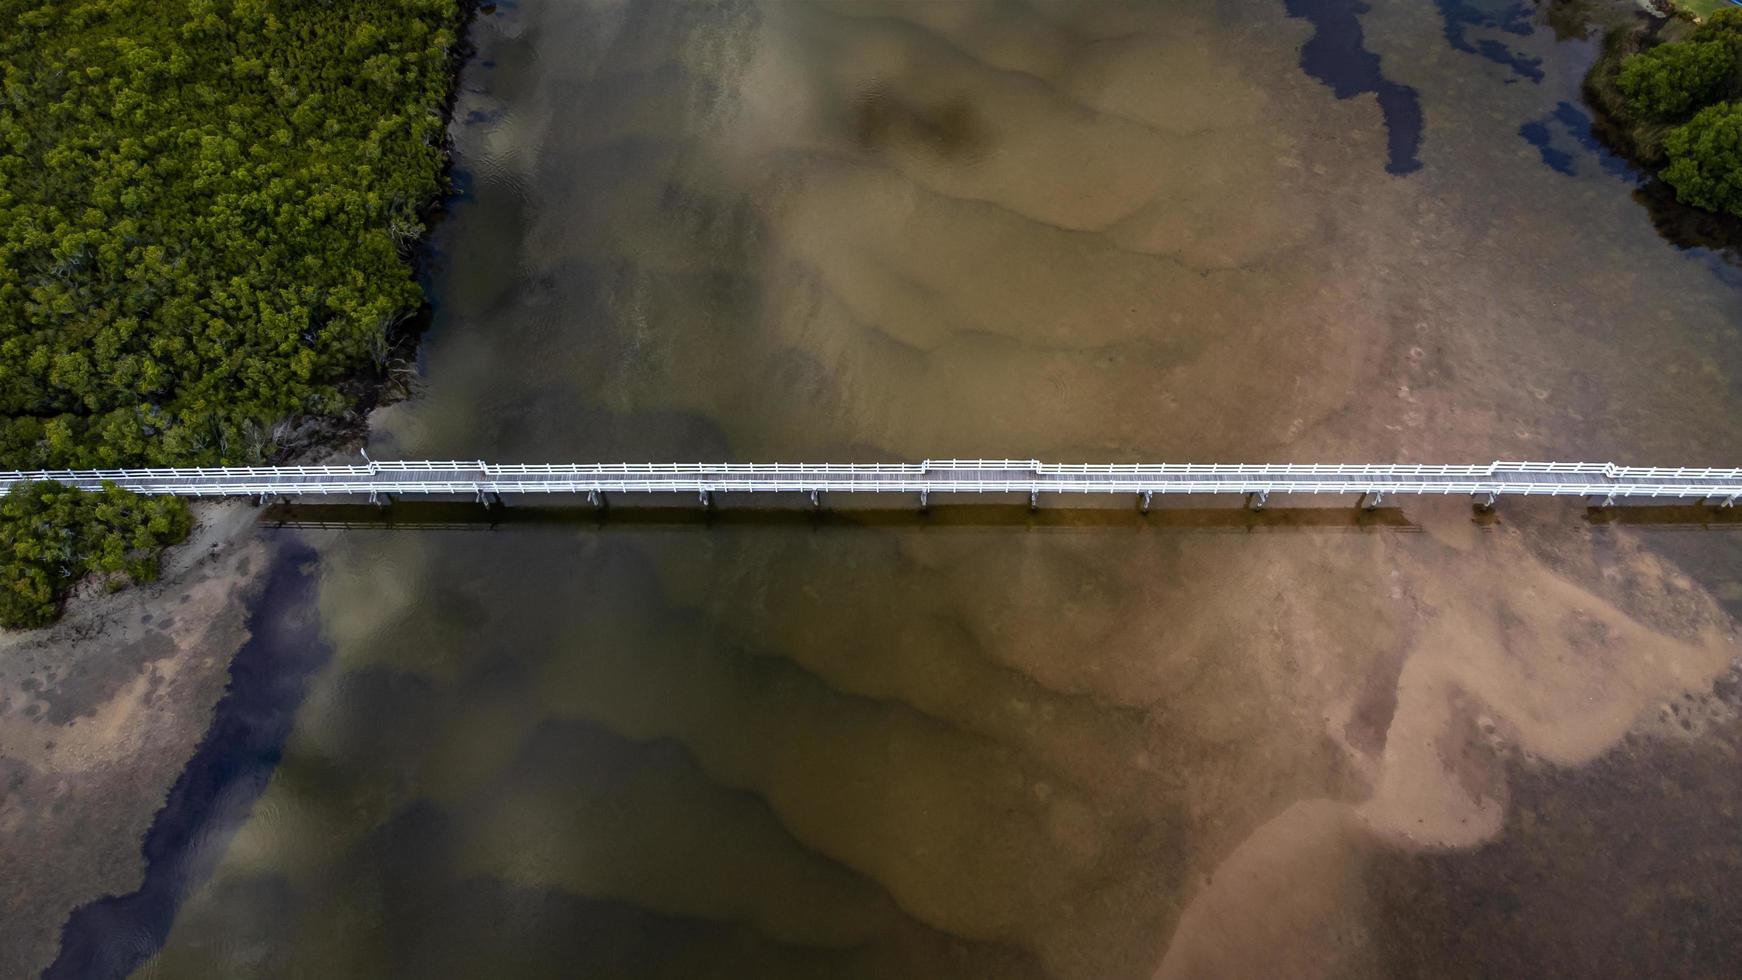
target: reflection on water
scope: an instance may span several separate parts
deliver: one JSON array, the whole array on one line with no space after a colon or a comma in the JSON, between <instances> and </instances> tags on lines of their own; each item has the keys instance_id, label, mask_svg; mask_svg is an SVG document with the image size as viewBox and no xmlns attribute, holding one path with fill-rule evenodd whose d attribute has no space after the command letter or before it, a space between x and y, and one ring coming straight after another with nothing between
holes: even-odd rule
<instances>
[{"instance_id":1,"label":"reflection on water","mask_svg":"<svg viewBox=\"0 0 1742 980\"><path fill-rule=\"evenodd\" d=\"M1659 753L1685 774L1677 808L1721 807L1735 790L1723 711L1697 727L1662 723L1666 705L1721 703L1742 579L1727 514L1628 511L1594 520L1577 503L1528 502L1477 522L1464 501L1410 500L1402 511L1042 509L979 506L862 510L578 511L305 508L273 511L321 553L319 611L335 659L315 680L271 785L141 976L1373 976L1529 972L1602 913L1517 884L1542 855L1640 895L1641 915L1739 916L1723 881L1618 864L1639 839L1668 860L1674 832L1730 855L1722 821L1659 822L1664 801L1629 786ZM470 192L443 230L425 392L378 417L371 454L500 459L909 459L960 456L1114 460L1597 459L1693 464L1733 461L1738 297L1704 258L1670 249L1566 116L1591 46L1537 29L1522 7L1327 4L1357 41L1317 57L1378 59L1378 84L1334 89L1302 55L1328 21L1232 3L598 2L505 6L482 18L455 133ZM1539 815L1615 801L1621 812L1565 833ZM1499 952L1474 951L1459 930L1480 903ZM1565 125L1544 160L1531 123Z\"/></svg>"}]
</instances>

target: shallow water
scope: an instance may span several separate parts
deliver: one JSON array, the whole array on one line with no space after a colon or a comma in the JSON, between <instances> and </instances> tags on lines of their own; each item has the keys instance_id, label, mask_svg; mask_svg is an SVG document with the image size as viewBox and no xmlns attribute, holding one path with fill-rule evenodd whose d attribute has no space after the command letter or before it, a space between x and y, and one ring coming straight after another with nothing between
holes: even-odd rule
<instances>
[{"instance_id":1,"label":"shallow water","mask_svg":"<svg viewBox=\"0 0 1742 980\"><path fill-rule=\"evenodd\" d=\"M1735 876L1694 872L1738 859L1733 820L1706 819L1736 796L1733 625L1724 605L1742 600L1736 528L1695 510L1592 523L1577 506L1522 502L1479 524L1461 502L1415 502L1366 520L1339 509L1263 518L1101 510L1041 515L936 506L930 518L852 511L812 521L727 498L716 521L565 515L488 524L434 508L362 522L345 513L291 514L282 534L317 551L318 613L333 660L313 678L275 775L140 976L1437 976L1737 971L1735 936L1673 941L1690 902L1712 923L1739 920ZM464 193L441 228L421 392L380 415L369 449L376 458L864 460L964 456L1130 461L1603 459L1704 465L1734 462L1739 295L1725 259L1662 242L1624 169L1591 142L1576 91L1593 47L1508 4L1200 3L549 3L481 15L454 130ZM1655 956L1585 961L1568 954L1590 934L1632 935ZM1563 878L1637 897L1626 914L1556 899ZM1674 760L1676 787L1639 790L1657 757ZM1565 833L1542 813L1603 813Z\"/></svg>"}]
</instances>

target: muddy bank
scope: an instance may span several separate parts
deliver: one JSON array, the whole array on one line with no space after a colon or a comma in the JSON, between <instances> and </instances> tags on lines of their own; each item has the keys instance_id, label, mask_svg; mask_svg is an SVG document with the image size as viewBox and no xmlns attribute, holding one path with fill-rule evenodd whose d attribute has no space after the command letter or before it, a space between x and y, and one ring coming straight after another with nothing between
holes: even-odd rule
<instances>
[{"instance_id":1,"label":"muddy bank","mask_svg":"<svg viewBox=\"0 0 1742 980\"><path fill-rule=\"evenodd\" d=\"M127 977L167 935L182 896L210 872L274 771L305 690L307 676L328 657L311 604L313 552L298 543L276 547L261 595L249 611L249 638L230 663L226 693L215 709L211 726L156 815L143 843L146 869L142 886L130 893L102 898L76 909L63 931L60 954L43 976L45 980L89 980Z\"/></svg>"},{"instance_id":2,"label":"muddy bank","mask_svg":"<svg viewBox=\"0 0 1742 980\"><path fill-rule=\"evenodd\" d=\"M0 891L0 977L35 976L54 959L62 924L70 910L103 894L125 893L139 886L143 870L140 842L212 718L213 708L224 692L230 659L248 638L247 616L268 564L268 548L252 534L255 512L243 503L201 506L190 541L166 554L161 581L109 597L75 596L64 619L49 629L0 635L0 848L7 887Z\"/></svg>"}]
</instances>

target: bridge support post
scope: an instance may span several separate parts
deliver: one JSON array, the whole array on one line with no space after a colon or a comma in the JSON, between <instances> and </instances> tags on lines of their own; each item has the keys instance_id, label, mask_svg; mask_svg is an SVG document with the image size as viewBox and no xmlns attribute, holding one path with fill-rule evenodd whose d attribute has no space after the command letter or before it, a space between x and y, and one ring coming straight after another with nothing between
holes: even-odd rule
<instances>
[{"instance_id":1,"label":"bridge support post","mask_svg":"<svg viewBox=\"0 0 1742 980\"><path fill-rule=\"evenodd\" d=\"M1499 492L1488 492L1485 499L1476 504L1477 509L1485 512L1492 510L1499 496Z\"/></svg>"},{"instance_id":2,"label":"bridge support post","mask_svg":"<svg viewBox=\"0 0 1742 980\"><path fill-rule=\"evenodd\" d=\"M821 501L820 490L812 489L809 494L811 506L813 510L821 510Z\"/></svg>"},{"instance_id":3,"label":"bridge support post","mask_svg":"<svg viewBox=\"0 0 1742 980\"><path fill-rule=\"evenodd\" d=\"M608 506L608 504L605 493L597 489L588 491L588 500L590 505L601 511L605 510Z\"/></svg>"},{"instance_id":4,"label":"bridge support post","mask_svg":"<svg viewBox=\"0 0 1742 980\"><path fill-rule=\"evenodd\" d=\"M1363 494L1361 505L1362 509L1368 511L1372 511L1378 508L1382 502L1384 494L1383 491L1378 491L1368 494Z\"/></svg>"},{"instance_id":5,"label":"bridge support post","mask_svg":"<svg viewBox=\"0 0 1742 980\"><path fill-rule=\"evenodd\" d=\"M1029 493L1029 508L1032 513L1039 510L1039 503L1038 490L1031 489Z\"/></svg>"},{"instance_id":6,"label":"bridge support post","mask_svg":"<svg viewBox=\"0 0 1742 980\"><path fill-rule=\"evenodd\" d=\"M919 491L919 508L922 513L928 510L928 491L923 489Z\"/></svg>"},{"instance_id":7,"label":"bridge support post","mask_svg":"<svg viewBox=\"0 0 1742 980\"><path fill-rule=\"evenodd\" d=\"M1250 509L1256 511L1264 509L1267 503L1268 491L1257 491L1249 494L1248 501Z\"/></svg>"},{"instance_id":8,"label":"bridge support post","mask_svg":"<svg viewBox=\"0 0 1742 980\"><path fill-rule=\"evenodd\" d=\"M1153 491L1143 491L1140 495L1140 502L1139 507L1140 513L1145 514L1149 513L1153 494Z\"/></svg>"},{"instance_id":9,"label":"bridge support post","mask_svg":"<svg viewBox=\"0 0 1742 980\"><path fill-rule=\"evenodd\" d=\"M712 509L714 503L712 492L706 488L699 491L701 506L705 509Z\"/></svg>"}]
</instances>

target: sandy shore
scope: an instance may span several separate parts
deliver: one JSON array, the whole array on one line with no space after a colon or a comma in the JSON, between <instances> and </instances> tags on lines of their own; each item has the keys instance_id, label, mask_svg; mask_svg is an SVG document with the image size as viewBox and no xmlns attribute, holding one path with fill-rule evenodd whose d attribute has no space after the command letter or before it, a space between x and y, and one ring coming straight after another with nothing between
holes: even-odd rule
<instances>
[{"instance_id":1,"label":"sandy shore","mask_svg":"<svg viewBox=\"0 0 1742 980\"><path fill-rule=\"evenodd\" d=\"M0 635L0 881L0 977L36 976L55 958L61 926L72 909L103 895L126 893L139 885L143 871L140 842L170 788L207 729L214 706L225 691L230 660L248 637L247 612L267 567L268 547L253 531L257 511L240 501L196 505L196 526L188 541L167 554L159 583L110 595L86 589L71 598L64 619L47 629Z\"/></svg>"}]
</instances>

